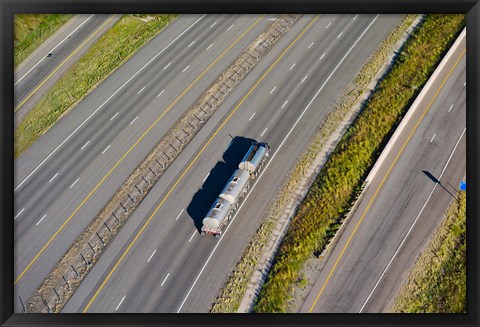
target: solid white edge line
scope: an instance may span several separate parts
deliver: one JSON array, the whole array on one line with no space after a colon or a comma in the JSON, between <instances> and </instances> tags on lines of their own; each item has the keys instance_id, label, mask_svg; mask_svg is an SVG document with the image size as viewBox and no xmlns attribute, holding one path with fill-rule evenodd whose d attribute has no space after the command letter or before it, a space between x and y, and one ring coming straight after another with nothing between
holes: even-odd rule
<instances>
[{"instance_id":1,"label":"solid white edge line","mask_svg":"<svg viewBox=\"0 0 480 327\"><path fill-rule=\"evenodd\" d=\"M182 209L180 213L178 215L175 220L179 220L178 219L182 214L184 211L184 209Z\"/></svg>"},{"instance_id":2,"label":"solid white edge line","mask_svg":"<svg viewBox=\"0 0 480 327\"><path fill-rule=\"evenodd\" d=\"M166 277L165 278L161 284L161 288L162 287L168 278L170 274L171 273L167 273Z\"/></svg>"},{"instance_id":3,"label":"solid white edge line","mask_svg":"<svg viewBox=\"0 0 480 327\"><path fill-rule=\"evenodd\" d=\"M43 56L42 57L32 68L19 79L14 85L15 86L22 80L34 69L46 58L49 53L51 53L58 47L67 39L74 33L89 20L91 20L89 19L95 15L93 14L92 14L83 22L69 34L59 43L51 50L48 53L47 51L47 55Z\"/></svg>"},{"instance_id":4,"label":"solid white edge line","mask_svg":"<svg viewBox=\"0 0 480 327\"><path fill-rule=\"evenodd\" d=\"M188 242L192 242L191 241L193 238L197 233L197 231L195 231L190 238Z\"/></svg>"},{"instance_id":5,"label":"solid white edge line","mask_svg":"<svg viewBox=\"0 0 480 327\"><path fill-rule=\"evenodd\" d=\"M36 224L37 227L46 216L46 213Z\"/></svg>"},{"instance_id":6,"label":"solid white edge line","mask_svg":"<svg viewBox=\"0 0 480 327\"><path fill-rule=\"evenodd\" d=\"M18 218L18 217L25 209L24 207L14 218L14 220Z\"/></svg>"},{"instance_id":7,"label":"solid white edge line","mask_svg":"<svg viewBox=\"0 0 480 327\"><path fill-rule=\"evenodd\" d=\"M221 237L218 241L213 249L207 259L186 295L180 306L176 312L179 313L207 265L229 229L233 224L233 222L248 198L250 194L252 194L253 190L264 174L267 170L269 166L278 152L291 134L292 132L311 105L333 75L341 64L345 59L351 51L380 15L379 13L366 28L348 51L330 74L322 85L307 105L304 110L280 144L275 152L267 163L265 167L257 179L255 183L247 194L230 222L227 226Z\"/></svg>"},{"instance_id":8,"label":"solid white edge line","mask_svg":"<svg viewBox=\"0 0 480 327\"><path fill-rule=\"evenodd\" d=\"M256 112L254 113L253 113L251 117L250 116L249 121L251 121L251 119L255 116Z\"/></svg>"},{"instance_id":9,"label":"solid white edge line","mask_svg":"<svg viewBox=\"0 0 480 327\"><path fill-rule=\"evenodd\" d=\"M119 88L108 98L91 114L66 138L28 175L14 190L14 192L18 190L24 183L29 178L37 171L39 167L40 167L66 142L97 112L112 98L121 90L133 79L161 54L171 45L182 36L203 18L206 15L204 14L173 40L165 47L151 59L139 70L133 75Z\"/></svg>"},{"instance_id":10,"label":"solid white edge line","mask_svg":"<svg viewBox=\"0 0 480 327\"><path fill-rule=\"evenodd\" d=\"M71 184L70 188L69 186L70 189L78 182L79 178L78 178L72 183L74 184Z\"/></svg>"},{"instance_id":11,"label":"solid white edge line","mask_svg":"<svg viewBox=\"0 0 480 327\"><path fill-rule=\"evenodd\" d=\"M123 302L126 296L127 295L123 296L123 297L117 306L115 310L116 312L118 310L120 306Z\"/></svg>"},{"instance_id":12,"label":"solid white edge line","mask_svg":"<svg viewBox=\"0 0 480 327\"><path fill-rule=\"evenodd\" d=\"M210 173L208 173L203 180L202 183L206 181L205 180L209 177Z\"/></svg>"},{"instance_id":13,"label":"solid white edge line","mask_svg":"<svg viewBox=\"0 0 480 327\"><path fill-rule=\"evenodd\" d=\"M464 134L467 128L465 127L453 150L448 159L446 164L443 169L441 174L434 186L423 206L410 228L397 249L384 270L377 282L359 311L361 313L382 279L388 269L406 240L410 234L418 219L422 213L440 181L454 153Z\"/></svg>"},{"instance_id":14,"label":"solid white edge line","mask_svg":"<svg viewBox=\"0 0 480 327\"><path fill-rule=\"evenodd\" d=\"M150 256L148 260L147 259L147 263L150 262L150 261L156 252L157 251L156 248Z\"/></svg>"},{"instance_id":15,"label":"solid white edge line","mask_svg":"<svg viewBox=\"0 0 480 327\"><path fill-rule=\"evenodd\" d=\"M103 150L102 154L103 154L110 148L111 144L109 145Z\"/></svg>"},{"instance_id":16,"label":"solid white edge line","mask_svg":"<svg viewBox=\"0 0 480 327\"><path fill-rule=\"evenodd\" d=\"M59 173L58 172L49 180L49 184L50 183L56 178Z\"/></svg>"}]
</instances>

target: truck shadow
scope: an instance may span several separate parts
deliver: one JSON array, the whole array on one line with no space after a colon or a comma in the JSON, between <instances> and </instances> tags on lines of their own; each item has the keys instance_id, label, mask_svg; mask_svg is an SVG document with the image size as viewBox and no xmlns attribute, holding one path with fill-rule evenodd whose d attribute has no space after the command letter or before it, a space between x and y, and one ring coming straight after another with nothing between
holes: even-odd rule
<instances>
[{"instance_id":1,"label":"truck shadow","mask_svg":"<svg viewBox=\"0 0 480 327\"><path fill-rule=\"evenodd\" d=\"M229 146L222 156L223 161L218 161L207 177L202 186L194 195L190 203L187 208L187 213L193 221L195 227L200 234L203 220L216 199L241 161L251 145L255 140L239 136L235 136L232 140Z\"/></svg>"}]
</instances>

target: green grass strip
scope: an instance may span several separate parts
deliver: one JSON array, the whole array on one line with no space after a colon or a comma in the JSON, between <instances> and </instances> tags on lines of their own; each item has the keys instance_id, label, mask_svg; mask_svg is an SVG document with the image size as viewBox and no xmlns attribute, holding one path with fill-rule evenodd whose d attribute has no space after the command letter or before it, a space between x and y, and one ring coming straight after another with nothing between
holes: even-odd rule
<instances>
[{"instance_id":1,"label":"green grass strip","mask_svg":"<svg viewBox=\"0 0 480 327\"><path fill-rule=\"evenodd\" d=\"M354 197L383 148L403 116L444 55L465 25L465 15L427 15L421 26L415 30L396 60L391 70L381 82L363 110L343 137L315 180L293 219L274 259L274 263L254 308L254 312L287 312L287 302L292 298L293 283L299 278L299 271L307 259L325 246L329 229L352 205Z\"/></svg>"},{"instance_id":2,"label":"green grass strip","mask_svg":"<svg viewBox=\"0 0 480 327\"><path fill-rule=\"evenodd\" d=\"M457 201L453 201L447 213L445 218L432 239L418 258L407 279L396 297L392 311L404 313L466 313L466 192L458 191L456 197Z\"/></svg>"},{"instance_id":3,"label":"green grass strip","mask_svg":"<svg viewBox=\"0 0 480 327\"><path fill-rule=\"evenodd\" d=\"M72 66L64 76L57 81L55 85L50 88L43 97L26 116L14 133L15 159L22 153L52 126L56 123L58 119L81 100L99 84L132 56L137 50L143 46L155 36L177 16L172 14L163 14L161 15L149 15L145 17L138 17L138 15L125 15L95 43L81 59Z\"/></svg>"},{"instance_id":4,"label":"green grass strip","mask_svg":"<svg viewBox=\"0 0 480 327\"><path fill-rule=\"evenodd\" d=\"M19 14L14 16L14 67L16 67L26 58L41 44L73 16L72 14Z\"/></svg>"}]
</instances>

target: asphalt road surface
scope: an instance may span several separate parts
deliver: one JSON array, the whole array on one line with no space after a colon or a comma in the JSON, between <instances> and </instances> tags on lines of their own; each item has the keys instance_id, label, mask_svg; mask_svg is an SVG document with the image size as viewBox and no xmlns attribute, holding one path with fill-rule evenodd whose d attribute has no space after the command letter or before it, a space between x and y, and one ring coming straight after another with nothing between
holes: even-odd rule
<instances>
[{"instance_id":1,"label":"asphalt road surface","mask_svg":"<svg viewBox=\"0 0 480 327\"><path fill-rule=\"evenodd\" d=\"M368 57L386 35L400 21L400 16L384 15L323 15L319 17L308 15L303 17L247 77L212 117L161 178L136 210L64 308L65 312L207 312L213 300L240 256L251 234L258 225L263 213L274 198L276 192L311 136L325 118L336 97L344 91ZM220 239L200 235L199 230L203 217L250 145L252 140L265 141L272 146L271 159L241 208Z\"/></svg>"},{"instance_id":2,"label":"asphalt road surface","mask_svg":"<svg viewBox=\"0 0 480 327\"><path fill-rule=\"evenodd\" d=\"M76 15L72 18L47 40L17 67L14 77L14 122L16 129L25 116L42 97L45 92L87 51L92 44L120 19L121 15L106 15L102 14L94 15L80 15Z\"/></svg>"},{"instance_id":3,"label":"asphalt road surface","mask_svg":"<svg viewBox=\"0 0 480 327\"><path fill-rule=\"evenodd\" d=\"M415 258L443 218L446 210L454 199L460 181L466 177L466 96L465 87L466 75L465 42L464 40L451 57L421 101L419 106L392 147L388 155L370 183L363 199L348 225L330 254L327 258L318 280L301 308L301 312L383 312L398 290ZM403 151L395 162L403 146Z\"/></svg>"},{"instance_id":4,"label":"asphalt road surface","mask_svg":"<svg viewBox=\"0 0 480 327\"><path fill-rule=\"evenodd\" d=\"M275 15L259 16L240 16L236 15L216 16L187 15L178 18L99 86L56 124L15 161L15 310L22 311L19 295L25 301L39 286L50 270L103 207L133 170L173 124L223 70L270 24Z\"/></svg>"}]
</instances>

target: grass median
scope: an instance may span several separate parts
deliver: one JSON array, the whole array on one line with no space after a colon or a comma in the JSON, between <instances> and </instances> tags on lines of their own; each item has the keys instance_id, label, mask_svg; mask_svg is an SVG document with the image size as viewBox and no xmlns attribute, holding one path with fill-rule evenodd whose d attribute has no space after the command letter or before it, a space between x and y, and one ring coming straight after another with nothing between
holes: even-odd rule
<instances>
[{"instance_id":1,"label":"grass median","mask_svg":"<svg viewBox=\"0 0 480 327\"><path fill-rule=\"evenodd\" d=\"M417 259L404 284L398 294L392 308L392 312L409 313L466 313L466 192L459 191L446 214L446 218L439 227L433 238Z\"/></svg>"},{"instance_id":2,"label":"grass median","mask_svg":"<svg viewBox=\"0 0 480 327\"><path fill-rule=\"evenodd\" d=\"M313 183L302 203L299 207L275 256L274 263L254 308L254 312L287 312L287 302L292 298L293 285L300 277L300 270L306 260L312 257L315 252L320 252L326 244L329 232L347 212L351 208L356 194L360 189L367 175L403 116L444 55L465 25L465 17L461 15L427 15L425 20L406 43L389 72L379 84L362 111L342 138Z\"/></svg>"},{"instance_id":3,"label":"grass median","mask_svg":"<svg viewBox=\"0 0 480 327\"><path fill-rule=\"evenodd\" d=\"M54 33L74 15L71 14L19 14L14 16L14 67L16 67L36 49L41 44Z\"/></svg>"},{"instance_id":4,"label":"grass median","mask_svg":"<svg viewBox=\"0 0 480 327\"><path fill-rule=\"evenodd\" d=\"M143 46L155 36L177 16L172 14L163 14L161 15L125 15L94 44L82 58L71 67L66 74L55 83L45 94L42 98L26 116L20 124L14 134L14 141L15 159L22 153L52 126L56 123L59 118L72 108L87 95L100 83L131 57L137 50Z\"/></svg>"}]
</instances>

